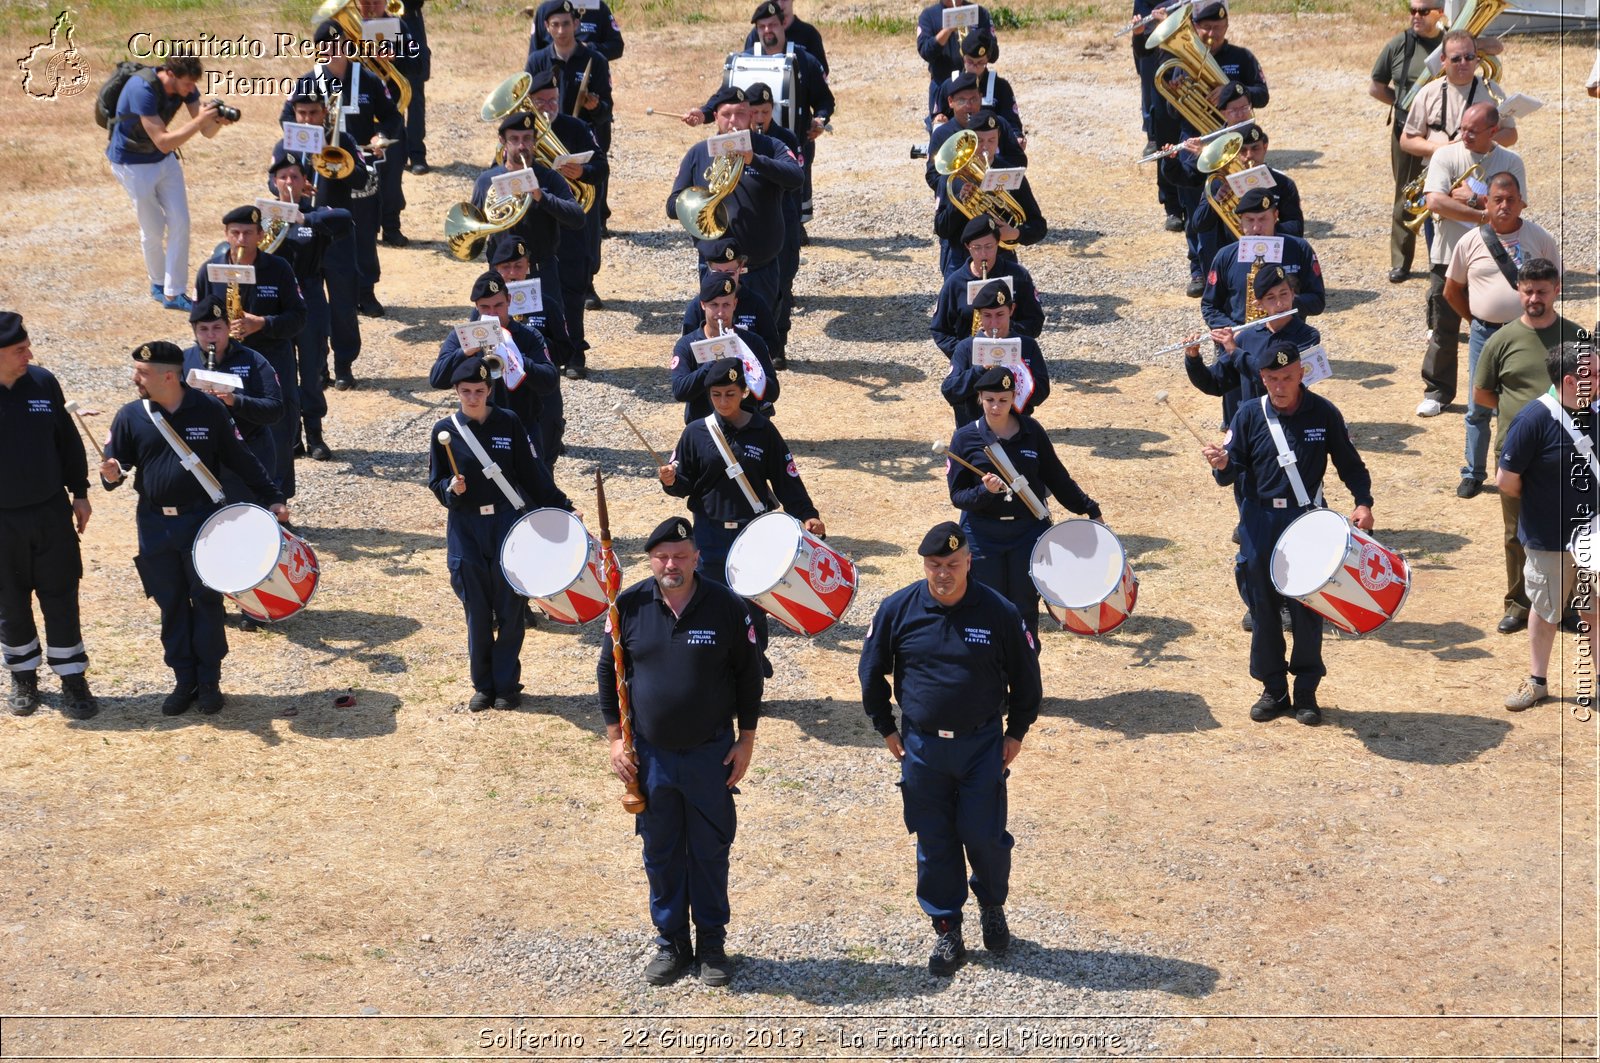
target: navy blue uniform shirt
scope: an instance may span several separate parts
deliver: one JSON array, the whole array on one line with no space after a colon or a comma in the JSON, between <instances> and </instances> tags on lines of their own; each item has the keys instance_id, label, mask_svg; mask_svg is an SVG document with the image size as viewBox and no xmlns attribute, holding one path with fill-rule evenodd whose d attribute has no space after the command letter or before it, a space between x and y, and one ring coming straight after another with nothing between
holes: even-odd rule
<instances>
[{"instance_id":1,"label":"navy blue uniform shirt","mask_svg":"<svg viewBox=\"0 0 1600 1063\"><path fill-rule=\"evenodd\" d=\"M496 376L491 387L490 404L514 413L529 433L535 432L547 416L558 416L561 405L559 389L560 375L550 358L541 334L513 319L507 331L522 356L525 376L516 389L509 389L503 376ZM447 390L455 370L466 357L455 329L451 330L442 343L429 377L430 386ZM539 455L547 461L557 455Z\"/></svg>"},{"instance_id":2,"label":"navy blue uniform shirt","mask_svg":"<svg viewBox=\"0 0 1600 1063\"><path fill-rule=\"evenodd\" d=\"M1210 328L1231 327L1244 323L1247 281L1252 263L1238 261L1240 242L1234 241L1221 248L1212 262L1201 304L1202 315ZM1285 272L1297 276L1300 291L1295 294L1294 305L1307 317L1322 314L1326 305L1326 293L1319 260L1310 244L1300 237L1283 236L1284 245L1281 265Z\"/></svg>"},{"instance_id":3,"label":"navy blue uniform shirt","mask_svg":"<svg viewBox=\"0 0 1600 1063\"><path fill-rule=\"evenodd\" d=\"M795 16L788 25L783 28L786 41L806 50L817 62L825 75L829 72L824 43L819 30ZM757 39L757 31L753 26L747 34L743 51L752 55Z\"/></svg>"},{"instance_id":4,"label":"navy blue uniform shirt","mask_svg":"<svg viewBox=\"0 0 1600 1063\"><path fill-rule=\"evenodd\" d=\"M1028 180L1025 176L1020 188L1007 191L1025 216L1019 229L1018 244L1025 246L1037 243L1046 235L1048 226ZM947 179L941 178L935 189L937 200L934 223L934 231L942 239L958 245L964 230L970 219L948 196L949 184ZM1009 167L1013 165L1004 155L991 161L990 167ZM959 195L966 182L958 180L955 187ZM1012 251L1002 251L1004 257L1012 257Z\"/></svg>"},{"instance_id":5,"label":"navy blue uniform shirt","mask_svg":"<svg viewBox=\"0 0 1600 1063\"><path fill-rule=\"evenodd\" d=\"M354 224L350 212L344 208L315 207L309 199L302 199L297 205L304 217L301 223L290 226L275 254L289 263L292 271L302 286L302 296L306 287L323 277L323 260L328 244L336 240L354 237Z\"/></svg>"},{"instance_id":6,"label":"navy blue uniform shirt","mask_svg":"<svg viewBox=\"0 0 1600 1063\"><path fill-rule=\"evenodd\" d=\"M354 139L347 132L340 135L338 143L350 156L354 164L350 173L343 178L335 179L318 174L312 164L313 155L303 152L288 153L281 138L275 145L272 152L274 164L291 155L300 162L313 183L315 192L314 201L317 207L348 209L353 199L367 199L378 193L377 173L361 154ZM276 188L269 176L268 181L268 195L276 197Z\"/></svg>"},{"instance_id":7,"label":"navy blue uniform shirt","mask_svg":"<svg viewBox=\"0 0 1600 1063\"><path fill-rule=\"evenodd\" d=\"M789 449L776 427L762 414L755 412L741 428L715 414L728 444L757 495L770 510L781 506L784 512L803 522L819 515L804 485ZM687 498L690 512L717 522L745 522L756 516L737 482L727 475L727 467L703 419L687 424L670 459L679 465L674 484L663 489L671 496Z\"/></svg>"},{"instance_id":8,"label":"navy blue uniform shirt","mask_svg":"<svg viewBox=\"0 0 1600 1063\"><path fill-rule=\"evenodd\" d=\"M969 336L957 345L952 356L949 370L941 385L941 393L953 409L957 430L983 416L976 384L987 371L987 367L974 367L971 362L974 339ZM1022 336L1020 340L1023 359L1033 379L1033 388L1025 407L1016 407L1020 413L1029 414L1048 399L1050 392L1048 368L1037 342L1030 337Z\"/></svg>"},{"instance_id":9,"label":"navy blue uniform shirt","mask_svg":"<svg viewBox=\"0 0 1600 1063\"><path fill-rule=\"evenodd\" d=\"M609 62L619 59L624 54L625 44L618 21L604 0L596 0L598 6L580 10L576 33L578 40L600 54ZM530 52L547 47L552 41L545 28L546 17L540 17L536 14L530 45Z\"/></svg>"},{"instance_id":10,"label":"navy blue uniform shirt","mask_svg":"<svg viewBox=\"0 0 1600 1063\"><path fill-rule=\"evenodd\" d=\"M1019 131L1023 128L1014 92L1009 82L990 67L978 79L978 87L981 93L984 107L993 111L1014 129ZM934 114L952 115L952 111L948 99L948 90L954 79L947 79L939 84L934 93Z\"/></svg>"},{"instance_id":11,"label":"navy blue uniform shirt","mask_svg":"<svg viewBox=\"0 0 1600 1063\"><path fill-rule=\"evenodd\" d=\"M712 740L736 720L741 732L754 729L759 721L763 682L757 637L744 600L721 583L696 576L694 591L681 616L675 616L654 578L647 578L622 591L617 600L625 674L629 687L634 730L650 745L673 750L690 749ZM619 722L612 634L608 629L602 641L597 669L598 692L603 718L609 726Z\"/></svg>"},{"instance_id":12,"label":"navy blue uniform shirt","mask_svg":"<svg viewBox=\"0 0 1600 1063\"><path fill-rule=\"evenodd\" d=\"M250 444L265 433L266 426L281 421L284 411L281 388L275 371L263 355L244 344L229 340L226 351L218 356L214 371L234 374L244 382L244 387L233 394L234 403L230 408L224 403L246 443ZM196 343L185 351L181 372L186 379L191 369L206 369L207 354Z\"/></svg>"},{"instance_id":13,"label":"navy blue uniform shirt","mask_svg":"<svg viewBox=\"0 0 1600 1063\"><path fill-rule=\"evenodd\" d=\"M387 93L384 80L371 70L352 60L346 80L331 74L323 64L317 63L310 72L296 79L295 94L307 92L332 101L334 106L349 106L358 101L359 110L343 115L342 129L359 144L366 145L379 133L391 139L400 139L404 132L404 119ZM280 110L279 123L294 121L293 105L287 98Z\"/></svg>"},{"instance_id":14,"label":"navy blue uniform shirt","mask_svg":"<svg viewBox=\"0 0 1600 1063\"><path fill-rule=\"evenodd\" d=\"M71 414L66 411L62 389L51 372L31 364L11 387L0 386L0 455L0 508L9 509L38 505L58 495L64 488L76 498L85 498L88 486L87 456Z\"/></svg>"},{"instance_id":15,"label":"navy blue uniform shirt","mask_svg":"<svg viewBox=\"0 0 1600 1063\"><path fill-rule=\"evenodd\" d=\"M757 336L767 345L769 353L781 347L771 307L760 293L741 285L738 291L733 316L733 323L737 328ZM681 334L685 335L703 329L706 320L703 307L697 297L692 297L686 305L681 326Z\"/></svg>"},{"instance_id":16,"label":"navy blue uniform shirt","mask_svg":"<svg viewBox=\"0 0 1600 1063\"><path fill-rule=\"evenodd\" d=\"M1320 343L1320 332L1298 316L1285 320L1287 326L1274 333L1269 325L1252 328L1237 335L1235 352L1226 353L1216 344L1217 356L1209 366L1201 356L1184 359L1185 370L1191 382L1200 392L1223 398L1223 426L1230 424L1240 404L1265 394L1259 374L1259 362L1269 344L1282 340L1293 342L1302 353ZM1252 359L1258 364L1252 369Z\"/></svg>"},{"instance_id":17,"label":"navy blue uniform shirt","mask_svg":"<svg viewBox=\"0 0 1600 1063\"><path fill-rule=\"evenodd\" d=\"M594 108L578 108L575 116L589 124L602 150L610 151L613 121L613 93L607 58L581 41L576 42L573 53L564 60L557 56L553 44L537 48L532 38L524 69L537 78L547 71L554 70L557 76L558 108L564 114L573 115L579 87L587 69L590 77L585 92L599 101Z\"/></svg>"},{"instance_id":18,"label":"navy blue uniform shirt","mask_svg":"<svg viewBox=\"0 0 1600 1063\"><path fill-rule=\"evenodd\" d=\"M1571 438L1542 400L1529 402L1515 417L1507 431L1499 459L1499 467L1522 477L1518 537L1527 549L1565 551L1574 531L1588 522L1597 510L1596 484L1587 461L1576 453ZM1567 411L1576 428L1595 446L1597 438L1595 413L1591 409Z\"/></svg>"},{"instance_id":19,"label":"navy blue uniform shirt","mask_svg":"<svg viewBox=\"0 0 1600 1063\"><path fill-rule=\"evenodd\" d=\"M1060 461L1043 427L1033 418L1020 415L1021 429L1008 439L1000 440L981 418L960 428L952 439L949 449L981 470L999 472L984 454L984 447L999 445L1041 502L1048 504L1048 496L1052 495L1072 512L1098 519L1100 514L1098 504L1079 487ZM1025 502L1015 495L1009 503L1003 493L990 493L976 474L953 461L947 463L947 484L953 504L963 510L991 518L1029 520L1034 519Z\"/></svg>"},{"instance_id":20,"label":"navy blue uniform shirt","mask_svg":"<svg viewBox=\"0 0 1600 1063\"><path fill-rule=\"evenodd\" d=\"M700 364L695 361L692 343L705 338L704 327L680 337L674 348L671 366L671 381L674 399L685 403L685 425L714 412L707 393L711 362ZM741 404L744 409L770 415L780 392L780 385L766 346L757 335L740 330L740 337L762 366L767 380L765 394L758 398L752 391Z\"/></svg>"},{"instance_id":21,"label":"navy blue uniform shirt","mask_svg":"<svg viewBox=\"0 0 1600 1063\"><path fill-rule=\"evenodd\" d=\"M1277 411L1289 448L1297 459L1295 464L1311 502L1316 502L1330 457L1341 480L1352 493L1356 506L1372 506L1371 476L1351 441L1345 419L1330 401L1301 387L1299 406L1293 414ZM1245 498L1266 509L1298 509L1293 488L1280 462L1259 400L1242 404L1233 418L1226 447L1230 463L1225 469L1213 471L1218 484L1230 485L1242 475L1246 481Z\"/></svg>"},{"instance_id":22,"label":"navy blue uniform shirt","mask_svg":"<svg viewBox=\"0 0 1600 1063\"><path fill-rule=\"evenodd\" d=\"M542 261L553 261L560 243L561 229L583 229L585 215L564 176L534 161L531 166L542 193L539 201L530 203L520 222L505 231L521 236L529 249L531 262L537 270ZM506 164L498 164L483 171L475 182L471 202L481 209L484 205L493 178L510 171ZM559 291L547 281L544 287L545 298L559 298ZM483 251L487 256L487 242Z\"/></svg>"},{"instance_id":23,"label":"navy blue uniform shirt","mask_svg":"<svg viewBox=\"0 0 1600 1063\"><path fill-rule=\"evenodd\" d=\"M482 424L461 413L459 419L522 497L525 511L550 507L571 511L573 505L556 486L545 464L534 456L527 433L519 419L508 411L493 406ZM431 431L429 488L449 510L475 513L490 505L500 512L514 509L501 488L482 471L483 467L464 440L453 416L438 420ZM452 452L467 487L459 496L450 489L454 473L437 435L446 430L452 438Z\"/></svg>"},{"instance_id":24,"label":"navy blue uniform shirt","mask_svg":"<svg viewBox=\"0 0 1600 1063\"><path fill-rule=\"evenodd\" d=\"M729 236L733 237L753 268L764 266L779 254L784 245L785 229L783 200L786 193L800 189L804 180L803 167L798 157L772 137L751 132L753 160L744 166L737 185L721 204L729 220ZM690 187L706 185L706 175L713 161L703 140L689 149L683 159L666 203L666 216L677 221L676 206L678 196Z\"/></svg>"},{"instance_id":25,"label":"navy blue uniform shirt","mask_svg":"<svg viewBox=\"0 0 1600 1063\"><path fill-rule=\"evenodd\" d=\"M938 190L947 184L947 175L939 174L933 165L939 149L951 137L962 131L963 127L953 118L932 129L928 150L928 160L925 166L925 179L930 189ZM999 139L997 157L1012 161L1004 165L1026 167L1028 163L1027 157L1018 140L1016 130L1004 116L997 116Z\"/></svg>"},{"instance_id":26,"label":"navy blue uniform shirt","mask_svg":"<svg viewBox=\"0 0 1600 1063\"><path fill-rule=\"evenodd\" d=\"M953 605L942 605L932 596L925 579L891 594L880 606L868 628L859 667L864 709L881 736L897 732L891 698L898 701L904 720L926 734L947 730L959 736L975 731L1005 713L1007 736L1021 741L1039 714L1042 692L1039 664L1030 637L1015 606L995 591L969 577L965 595Z\"/></svg>"},{"instance_id":27,"label":"navy blue uniform shirt","mask_svg":"<svg viewBox=\"0 0 1600 1063\"><path fill-rule=\"evenodd\" d=\"M153 507L191 507L212 502L193 474L182 466L180 460L147 413L142 400L124 404L113 419L105 455L116 460L125 468L137 466L133 486L143 505ZM179 408L171 414L154 401L150 404L215 476L227 469L236 474L263 507L283 502L284 497L254 454L247 448L226 407L217 399L185 386Z\"/></svg>"},{"instance_id":28,"label":"navy blue uniform shirt","mask_svg":"<svg viewBox=\"0 0 1600 1063\"><path fill-rule=\"evenodd\" d=\"M942 28L944 4L936 2L926 7L919 13L916 42L918 53L927 65L930 82L948 81L952 73L963 69L960 31L952 32L943 45L938 43L937 36ZM988 10L979 6L977 25L969 28L968 33L992 33L992 24Z\"/></svg>"},{"instance_id":29,"label":"navy blue uniform shirt","mask_svg":"<svg viewBox=\"0 0 1600 1063\"><path fill-rule=\"evenodd\" d=\"M307 311L294 271L288 262L275 255L258 251L254 263L256 284L238 286L244 312L265 318L264 328L245 338L251 347L269 359L278 358L284 360L281 364L294 364L294 342L304 327ZM229 264L229 251L225 246L198 268L195 283L197 296L211 295L225 301L228 284L210 282L207 278L207 265L212 263Z\"/></svg>"},{"instance_id":30,"label":"navy blue uniform shirt","mask_svg":"<svg viewBox=\"0 0 1600 1063\"><path fill-rule=\"evenodd\" d=\"M1267 167L1276 183L1271 192L1278 198L1278 218L1276 233L1304 238L1304 217L1300 194L1294 181L1281 171ZM1237 241L1208 200L1202 198L1193 218L1192 227L1197 231L1218 229L1219 246ZM1179 152L1186 165L1191 165L1195 157L1186 152ZM1213 193L1222 187L1223 177L1218 176L1211 179L1216 183Z\"/></svg>"},{"instance_id":31,"label":"navy blue uniform shirt","mask_svg":"<svg viewBox=\"0 0 1600 1063\"><path fill-rule=\"evenodd\" d=\"M961 266L946 277L940 290L930 328L936 345L948 356L952 356L958 344L973 335L973 311L967 299L967 285L978 278L973 271L970 257ZM1035 283L1029 271L1012 257L1000 256L988 272L988 280L1009 276L1012 281L1012 316L1009 329L1012 335L1037 338L1041 334L1044 318Z\"/></svg>"}]
</instances>

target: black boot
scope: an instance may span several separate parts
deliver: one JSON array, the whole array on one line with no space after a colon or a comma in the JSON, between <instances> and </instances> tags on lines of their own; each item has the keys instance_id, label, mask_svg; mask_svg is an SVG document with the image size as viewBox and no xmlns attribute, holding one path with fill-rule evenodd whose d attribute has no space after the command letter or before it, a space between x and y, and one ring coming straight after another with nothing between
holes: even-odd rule
<instances>
[{"instance_id":1,"label":"black boot","mask_svg":"<svg viewBox=\"0 0 1600 1063\"><path fill-rule=\"evenodd\" d=\"M321 461L329 460L332 456L331 450L327 447L322 434L322 419L318 417L306 417L304 421L306 444L306 453L312 460Z\"/></svg>"},{"instance_id":2,"label":"black boot","mask_svg":"<svg viewBox=\"0 0 1600 1063\"><path fill-rule=\"evenodd\" d=\"M36 671L17 671L11 673L11 690L8 700L9 711L17 716L29 716L36 710L39 704L39 697Z\"/></svg>"},{"instance_id":3,"label":"black boot","mask_svg":"<svg viewBox=\"0 0 1600 1063\"><path fill-rule=\"evenodd\" d=\"M966 955L960 924L947 919L936 919L933 924L938 937L928 961L928 967L931 974L943 977L950 977L965 963Z\"/></svg>"},{"instance_id":4,"label":"black boot","mask_svg":"<svg viewBox=\"0 0 1600 1063\"><path fill-rule=\"evenodd\" d=\"M97 701L90 691L85 676L80 673L63 676L61 681L66 702L63 708L63 714L72 719L86 720L95 716L99 710Z\"/></svg>"}]
</instances>

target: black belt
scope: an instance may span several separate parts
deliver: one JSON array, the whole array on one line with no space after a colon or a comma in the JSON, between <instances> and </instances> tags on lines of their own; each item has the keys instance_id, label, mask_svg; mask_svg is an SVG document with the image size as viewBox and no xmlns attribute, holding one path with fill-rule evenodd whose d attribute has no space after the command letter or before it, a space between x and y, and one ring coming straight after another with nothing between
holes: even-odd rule
<instances>
[{"instance_id":1,"label":"black belt","mask_svg":"<svg viewBox=\"0 0 1600 1063\"><path fill-rule=\"evenodd\" d=\"M1493 330L1497 330L1503 327L1507 323L1494 323L1475 318L1474 322L1485 328Z\"/></svg>"},{"instance_id":2,"label":"black belt","mask_svg":"<svg viewBox=\"0 0 1600 1063\"><path fill-rule=\"evenodd\" d=\"M908 718L903 718L904 725L924 736L929 737L947 739L965 738L982 731L999 722L1000 717L997 713L976 725L967 728L945 729L932 729L921 726Z\"/></svg>"},{"instance_id":3,"label":"black belt","mask_svg":"<svg viewBox=\"0 0 1600 1063\"><path fill-rule=\"evenodd\" d=\"M137 509L141 512L153 515L171 517L188 515L219 507L224 503L215 503L209 500L200 501L176 506L164 506L141 499Z\"/></svg>"}]
</instances>

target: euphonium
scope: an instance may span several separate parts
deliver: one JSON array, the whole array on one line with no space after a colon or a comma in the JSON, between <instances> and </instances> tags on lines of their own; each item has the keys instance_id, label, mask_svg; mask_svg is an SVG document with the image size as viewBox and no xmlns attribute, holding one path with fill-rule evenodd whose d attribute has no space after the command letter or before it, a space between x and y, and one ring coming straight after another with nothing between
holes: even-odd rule
<instances>
[{"instance_id":1,"label":"euphonium","mask_svg":"<svg viewBox=\"0 0 1600 1063\"><path fill-rule=\"evenodd\" d=\"M946 190L950 201L969 219L987 213L1003 224L1019 229L1028 221L1026 210L1006 190L982 191L980 187L987 171L987 165L977 151L978 143L976 132L963 130L949 138L940 148L933 159L934 170L947 178ZM958 179L966 183L965 193L958 195L954 185ZM1018 244L1002 241L1000 246L1013 251Z\"/></svg>"},{"instance_id":2,"label":"euphonium","mask_svg":"<svg viewBox=\"0 0 1600 1063\"><path fill-rule=\"evenodd\" d=\"M329 19L338 24L351 44L360 45L363 41L358 0L324 0L312 20L313 27ZM403 116L407 113L413 91L407 78L394 67L391 59L377 54L375 49L361 49L359 61L393 84L397 93L396 107ZM395 3L389 3L388 14L395 16Z\"/></svg>"},{"instance_id":3,"label":"euphonium","mask_svg":"<svg viewBox=\"0 0 1600 1063\"><path fill-rule=\"evenodd\" d=\"M1222 128L1228 124L1220 110L1210 102L1209 95L1229 80L1192 26L1192 5L1186 5L1168 16L1148 37L1145 46L1148 50L1162 49L1176 57L1165 62L1156 71L1154 83L1157 89L1200 135ZM1168 84L1168 77L1175 69L1182 72L1174 84Z\"/></svg>"},{"instance_id":4,"label":"euphonium","mask_svg":"<svg viewBox=\"0 0 1600 1063\"><path fill-rule=\"evenodd\" d=\"M1468 0L1445 32L1463 30L1478 38L1492 21L1510 6L1510 0ZM1421 88L1443 74L1443 66L1441 62L1440 73L1426 72L1414 82L1399 104L1402 109L1409 109ZM1477 72L1485 81L1498 80L1501 70L1499 61L1487 55L1480 55ZM1442 43L1440 54L1442 59Z\"/></svg>"},{"instance_id":5,"label":"euphonium","mask_svg":"<svg viewBox=\"0 0 1600 1063\"><path fill-rule=\"evenodd\" d=\"M725 154L714 159L703 175L705 186L693 186L681 192L676 201L675 211L680 222L691 235L700 240L717 240L727 233L730 222L723 202L738 184L744 167L743 157L739 154Z\"/></svg>"},{"instance_id":6,"label":"euphonium","mask_svg":"<svg viewBox=\"0 0 1600 1063\"><path fill-rule=\"evenodd\" d=\"M447 242L451 254L460 261L469 261L480 256L489 237L516 226L524 217L532 201L531 192L506 198L496 195L492 183L486 191L484 205L481 209L469 201L459 202L450 208L445 223Z\"/></svg>"},{"instance_id":7,"label":"euphonium","mask_svg":"<svg viewBox=\"0 0 1600 1063\"><path fill-rule=\"evenodd\" d=\"M1229 133L1207 144L1197 159L1196 170L1209 176L1205 186L1205 198L1236 238L1242 235L1242 227L1235 210L1237 198L1226 181L1227 176L1239 173L1250 168L1242 157L1243 136L1238 133ZM1213 188L1218 188L1217 194L1213 194Z\"/></svg>"},{"instance_id":8,"label":"euphonium","mask_svg":"<svg viewBox=\"0 0 1600 1063\"><path fill-rule=\"evenodd\" d=\"M569 153L564 145L554 133L547 119L534 105L530 99L528 89L532 81L531 74L521 73L505 79L489 94L480 110L480 118L485 122L497 122L513 113L527 112L534 116L537 138L534 149L534 160L552 170L555 158ZM575 197L586 214L595 203L596 191L593 185L579 180L565 178ZM496 152L495 164L499 164L503 158L503 147Z\"/></svg>"},{"instance_id":9,"label":"euphonium","mask_svg":"<svg viewBox=\"0 0 1600 1063\"><path fill-rule=\"evenodd\" d=\"M1419 232L1431 213L1426 201L1427 197L1423 187L1427 176L1425 171L1406 185L1402 192L1405 202L1405 209L1414 216L1402 224L1413 233ZM1452 186L1452 191L1476 175L1481 180L1483 176L1481 166L1474 163Z\"/></svg>"}]
</instances>

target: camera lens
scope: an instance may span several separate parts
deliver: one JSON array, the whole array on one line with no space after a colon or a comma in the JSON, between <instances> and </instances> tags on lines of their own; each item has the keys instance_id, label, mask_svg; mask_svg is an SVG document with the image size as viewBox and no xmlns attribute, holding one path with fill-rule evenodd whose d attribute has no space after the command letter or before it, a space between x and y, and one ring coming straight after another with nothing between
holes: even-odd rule
<instances>
[{"instance_id":1,"label":"camera lens","mask_svg":"<svg viewBox=\"0 0 1600 1063\"><path fill-rule=\"evenodd\" d=\"M218 115L225 120L229 122L237 122L241 117L241 112L238 108L230 106L218 99L216 101Z\"/></svg>"}]
</instances>

